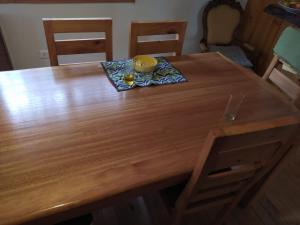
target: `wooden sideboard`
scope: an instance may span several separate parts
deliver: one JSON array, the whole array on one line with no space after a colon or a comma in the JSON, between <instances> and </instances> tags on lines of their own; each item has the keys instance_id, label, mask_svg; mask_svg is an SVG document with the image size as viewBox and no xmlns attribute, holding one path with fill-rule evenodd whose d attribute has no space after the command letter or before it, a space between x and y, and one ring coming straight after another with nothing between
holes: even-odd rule
<instances>
[{"instance_id":1,"label":"wooden sideboard","mask_svg":"<svg viewBox=\"0 0 300 225\"><path fill-rule=\"evenodd\" d=\"M262 76L266 70L273 57L273 48L277 41L283 29L289 25L286 21L279 19L264 12L265 7L270 4L278 2L276 0L248 0L244 15L241 31L240 37L242 41L251 44L255 49L255 55L258 56L255 67L256 73Z\"/></svg>"}]
</instances>

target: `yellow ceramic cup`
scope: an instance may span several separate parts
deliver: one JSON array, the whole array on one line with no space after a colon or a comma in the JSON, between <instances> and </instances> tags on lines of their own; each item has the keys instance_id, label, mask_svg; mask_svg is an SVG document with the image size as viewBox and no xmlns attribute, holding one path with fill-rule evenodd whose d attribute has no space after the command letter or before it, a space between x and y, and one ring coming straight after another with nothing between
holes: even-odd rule
<instances>
[{"instance_id":1,"label":"yellow ceramic cup","mask_svg":"<svg viewBox=\"0 0 300 225\"><path fill-rule=\"evenodd\" d=\"M157 65L157 59L154 58L146 55L139 55L133 58L134 67L135 71L144 73L148 73L154 71L154 70Z\"/></svg>"}]
</instances>

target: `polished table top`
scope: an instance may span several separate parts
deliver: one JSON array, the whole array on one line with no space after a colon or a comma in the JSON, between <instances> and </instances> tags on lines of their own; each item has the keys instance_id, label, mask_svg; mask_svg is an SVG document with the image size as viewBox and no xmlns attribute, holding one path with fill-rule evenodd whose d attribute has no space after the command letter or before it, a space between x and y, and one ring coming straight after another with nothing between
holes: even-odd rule
<instances>
[{"instance_id":1,"label":"polished table top","mask_svg":"<svg viewBox=\"0 0 300 225\"><path fill-rule=\"evenodd\" d=\"M191 172L203 142L210 128L227 123L222 118L230 94L244 92L247 97L241 107L238 123L262 120L299 113L296 109L274 93L271 87L251 72L231 63L215 53L182 56L169 59L188 78L189 82L173 85L138 88L124 92L117 92L109 81L101 68L96 64L86 64L5 72L0 73L0 224L18 224L69 212L90 207L94 204L130 191L149 186Z\"/></svg>"}]
</instances>

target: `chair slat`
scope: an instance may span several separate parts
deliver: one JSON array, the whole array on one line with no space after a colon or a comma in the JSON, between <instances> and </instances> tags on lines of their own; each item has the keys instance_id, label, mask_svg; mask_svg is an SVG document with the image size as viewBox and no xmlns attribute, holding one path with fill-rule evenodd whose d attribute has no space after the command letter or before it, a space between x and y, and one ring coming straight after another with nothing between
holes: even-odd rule
<instances>
[{"instance_id":1,"label":"chair slat","mask_svg":"<svg viewBox=\"0 0 300 225\"><path fill-rule=\"evenodd\" d=\"M271 73L269 79L275 84L285 93L292 99L297 99L300 95L300 86L298 85L290 79L285 75L275 68L274 68Z\"/></svg>"},{"instance_id":2,"label":"chair slat","mask_svg":"<svg viewBox=\"0 0 300 225\"><path fill-rule=\"evenodd\" d=\"M184 211L184 214L190 214L198 212L204 210L217 207L217 206L221 206L232 202L234 200L234 196L226 196L226 197L215 200L199 202L198 204L194 204L189 208Z\"/></svg>"},{"instance_id":3,"label":"chair slat","mask_svg":"<svg viewBox=\"0 0 300 225\"><path fill-rule=\"evenodd\" d=\"M217 139L215 143L214 149L219 149L220 153L222 151L228 151L246 147L263 145L264 144L280 142L283 136L290 132L290 127L285 127L287 128L275 128L271 129L271 128L263 131L259 131L250 133L240 134L233 136L229 136L225 138L227 139ZM252 141L249 144L249 140L254 140Z\"/></svg>"},{"instance_id":4,"label":"chair slat","mask_svg":"<svg viewBox=\"0 0 300 225\"><path fill-rule=\"evenodd\" d=\"M273 142L269 143L264 143L260 145L255 145L244 148L237 149L228 151L219 151L214 161L212 166L214 170L217 170L226 168L239 165L252 164L256 162L257 162L258 158L257 156L259 155L259 162L267 161L270 158L274 155L279 148L281 143L277 142Z\"/></svg>"},{"instance_id":5,"label":"chair slat","mask_svg":"<svg viewBox=\"0 0 300 225\"><path fill-rule=\"evenodd\" d=\"M134 29L137 36L141 36L158 35L177 34L181 34L186 28L186 23L181 21L167 21L163 22L132 22L132 29Z\"/></svg>"},{"instance_id":6,"label":"chair slat","mask_svg":"<svg viewBox=\"0 0 300 225\"><path fill-rule=\"evenodd\" d=\"M205 191L201 191L193 196L193 198L189 200L193 203L208 199L213 198L215 198L224 195L237 192L241 187L243 187L244 182L240 182L236 183L230 184L215 188L209 189Z\"/></svg>"},{"instance_id":7,"label":"chair slat","mask_svg":"<svg viewBox=\"0 0 300 225\"><path fill-rule=\"evenodd\" d=\"M131 58L135 57L136 55L147 54L172 53L176 53L176 55L181 55L187 23L183 21L164 21L162 22L134 22L131 24L130 45L129 54ZM160 35L167 35L170 34L176 34L176 40L161 41L161 42L157 41L139 42L138 39L139 36Z\"/></svg>"},{"instance_id":8,"label":"chair slat","mask_svg":"<svg viewBox=\"0 0 300 225\"><path fill-rule=\"evenodd\" d=\"M137 43L137 50L139 53L140 54L150 54L167 53L171 53L175 51L175 49L177 53L176 46L178 46L178 41L176 40L169 40L165 41L146 41Z\"/></svg>"},{"instance_id":9,"label":"chair slat","mask_svg":"<svg viewBox=\"0 0 300 225\"><path fill-rule=\"evenodd\" d=\"M58 55L62 55L79 54L96 53L101 52L105 52L105 50L106 40L101 38L97 39L93 39L77 40L64 40L56 41L56 50Z\"/></svg>"},{"instance_id":10,"label":"chair slat","mask_svg":"<svg viewBox=\"0 0 300 225\"><path fill-rule=\"evenodd\" d=\"M221 187L225 185L237 183L241 182L248 179L252 178L256 172L262 166L257 164L258 165L247 166L231 167L229 171L225 172L222 172L207 176L204 179L196 190L198 192L202 190L206 190L212 188Z\"/></svg>"},{"instance_id":11,"label":"chair slat","mask_svg":"<svg viewBox=\"0 0 300 225\"><path fill-rule=\"evenodd\" d=\"M109 18L71 18L73 19L65 18L54 18L52 19L44 19L42 20L48 23L51 28L52 32L57 33L72 33L91 32L108 32L109 28L112 24L112 20Z\"/></svg>"},{"instance_id":12,"label":"chair slat","mask_svg":"<svg viewBox=\"0 0 300 225\"><path fill-rule=\"evenodd\" d=\"M56 18L51 19L43 19L44 28L48 47L50 62L51 66L59 66L58 55L82 54L95 53L106 53L106 60L112 60L112 19L108 18L62 18L64 19ZM80 40L69 39L67 40L55 40L54 34L59 33L86 33L89 32L105 32L105 38L84 39Z\"/></svg>"}]
</instances>

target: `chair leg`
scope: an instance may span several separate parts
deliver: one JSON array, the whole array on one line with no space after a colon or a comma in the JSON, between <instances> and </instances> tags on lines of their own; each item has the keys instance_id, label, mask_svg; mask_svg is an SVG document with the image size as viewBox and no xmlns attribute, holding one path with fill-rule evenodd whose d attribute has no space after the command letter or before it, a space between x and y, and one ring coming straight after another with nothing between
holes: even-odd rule
<instances>
[{"instance_id":1,"label":"chair leg","mask_svg":"<svg viewBox=\"0 0 300 225\"><path fill-rule=\"evenodd\" d=\"M269 80L268 79L272 71L278 62L279 60L280 59L276 56L274 56L271 62L264 75L263 74L263 79L265 80Z\"/></svg>"},{"instance_id":2,"label":"chair leg","mask_svg":"<svg viewBox=\"0 0 300 225\"><path fill-rule=\"evenodd\" d=\"M280 167L284 164L284 161L287 157L289 153L290 155L293 149L294 151L295 147L296 146L291 146L287 151L282 157L276 165L266 174L251 188L246 192L244 196L238 204L240 208L245 209L250 205L263 194L265 189L268 185L268 184L272 179L272 177L276 176L276 171L280 171Z\"/></svg>"},{"instance_id":3,"label":"chair leg","mask_svg":"<svg viewBox=\"0 0 300 225\"><path fill-rule=\"evenodd\" d=\"M238 203L238 201L235 201L229 205L230 206L226 205L225 205L223 209L219 214L218 216L217 214L215 221L211 224L214 225L225 225L225 223L232 211L237 205Z\"/></svg>"},{"instance_id":4,"label":"chair leg","mask_svg":"<svg viewBox=\"0 0 300 225\"><path fill-rule=\"evenodd\" d=\"M174 214L171 214L161 198L157 192L149 192L151 193L146 193L143 195L143 199L148 212L151 219L151 224L156 225L172 225L172 215Z\"/></svg>"},{"instance_id":5,"label":"chair leg","mask_svg":"<svg viewBox=\"0 0 300 225\"><path fill-rule=\"evenodd\" d=\"M266 175L260 180L260 181L249 190L241 200L239 204L237 205L242 209L246 209L251 205L254 200L255 199L259 198L259 193L261 193L262 186L264 186L264 184L268 178L268 177L270 174L270 173Z\"/></svg>"}]
</instances>

